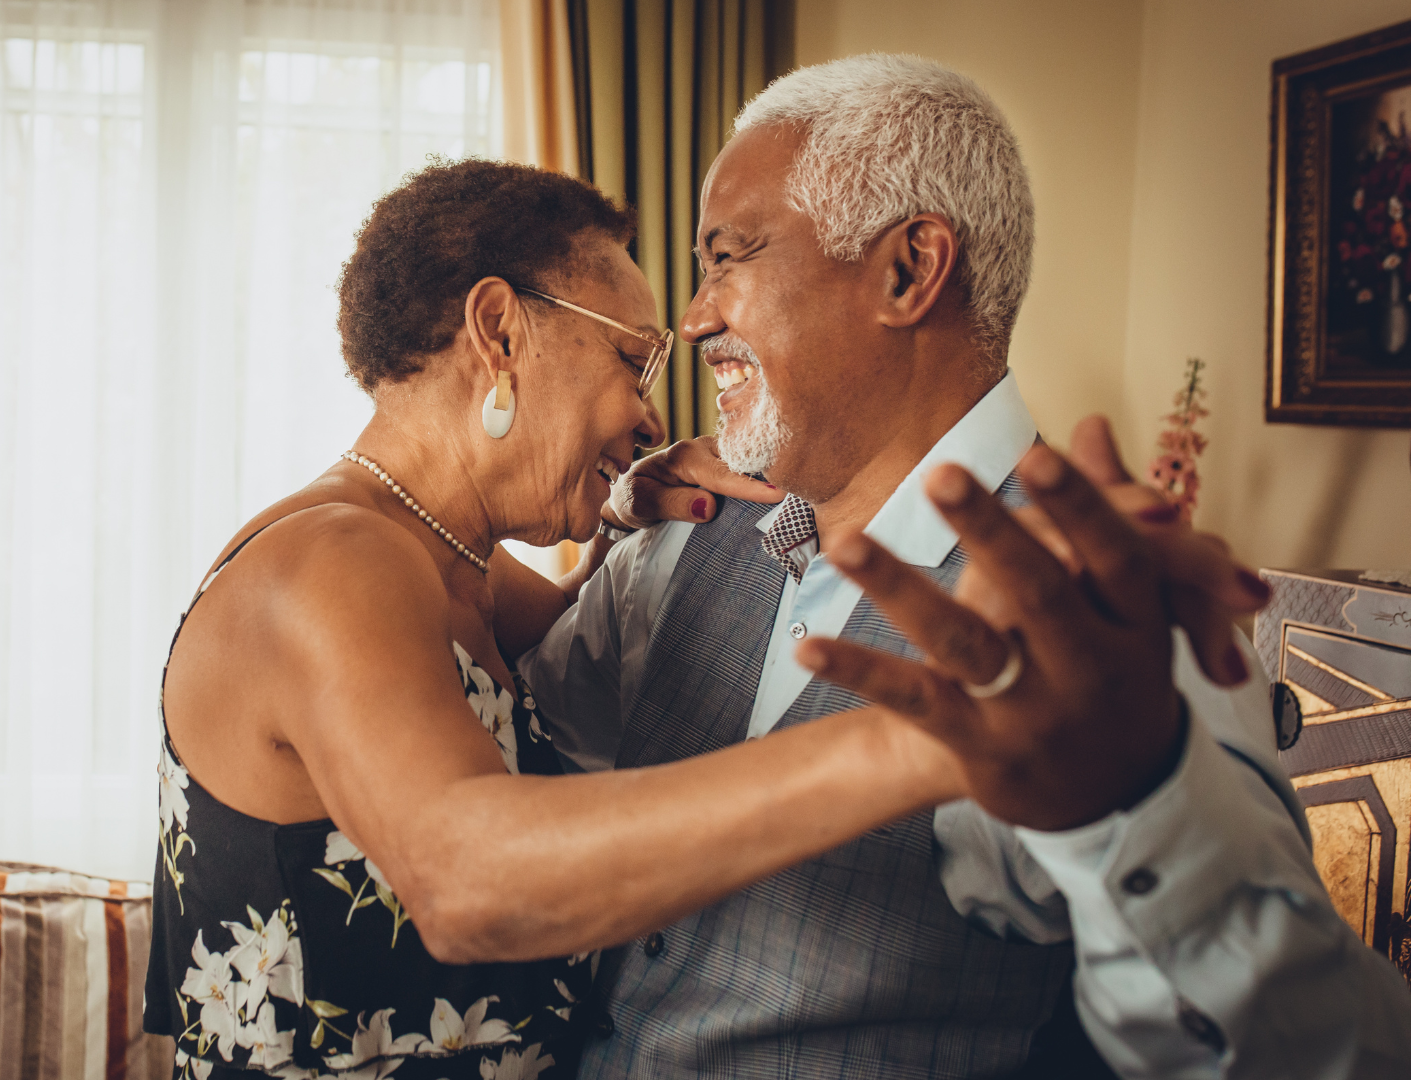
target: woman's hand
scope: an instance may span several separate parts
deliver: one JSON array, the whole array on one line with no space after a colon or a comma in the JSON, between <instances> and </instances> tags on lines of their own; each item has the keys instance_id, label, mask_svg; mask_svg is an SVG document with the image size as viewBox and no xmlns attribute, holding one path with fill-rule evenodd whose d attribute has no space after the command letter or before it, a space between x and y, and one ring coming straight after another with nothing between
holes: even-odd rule
<instances>
[{"instance_id":1,"label":"woman's hand","mask_svg":"<svg viewBox=\"0 0 1411 1080\"><path fill-rule=\"evenodd\" d=\"M614 486L609 500L602 509L603 520L628 528L643 528L661 521L674 520L700 523L712 520L718 509L716 495L763 503L781 502L785 493L766 483L733 472L719 459L714 436L676 442L665 450L636 461Z\"/></svg>"},{"instance_id":2,"label":"woman's hand","mask_svg":"<svg viewBox=\"0 0 1411 1080\"><path fill-rule=\"evenodd\" d=\"M797 649L800 664L914 720L946 742L958 757L971 795L987 810L1012 823L1042 829L1064 829L1088 823L1143 799L1170 773L1183 745L1183 712L1171 673L1171 640L1160 555L1083 475L1049 447L1037 446L1020 463L1018 473L1084 573L1076 576L961 467L939 467L927 479L926 492L960 537L972 565L988 584L990 607L983 617L860 533L845 537L829 553L834 565L865 588L883 610L926 654L921 663L875 652L852 643L810 638ZM1008 688L989 696L976 696L1017 661L1019 674Z\"/></svg>"}]
</instances>

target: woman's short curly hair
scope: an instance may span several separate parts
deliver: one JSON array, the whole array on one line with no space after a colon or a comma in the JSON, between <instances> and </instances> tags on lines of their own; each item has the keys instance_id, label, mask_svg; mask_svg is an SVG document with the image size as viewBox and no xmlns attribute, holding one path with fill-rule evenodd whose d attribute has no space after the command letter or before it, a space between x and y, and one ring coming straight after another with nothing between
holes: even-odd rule
<instances>
[{"instance_id":1,"label":"woman's short curly hair","mask_svg":"<svg viewBox=\"0 0 1411 1080\"><path fill-rule=\"evenodd\" d=\"M464 298L477 281L493 275L516 285L550 291L553 283L573 273L581 256L574 245L584 232L596 232L624 245L636 231L631 208L620 208L590 183L563 174L509 162L469 159L455 162L436 160L379 200L358 233L356 248L340 274L338 327L348 371L368 393L383 382L403 380L423 369L427 357L449 346L463 320Z\"/></svg>"}]
</instances>

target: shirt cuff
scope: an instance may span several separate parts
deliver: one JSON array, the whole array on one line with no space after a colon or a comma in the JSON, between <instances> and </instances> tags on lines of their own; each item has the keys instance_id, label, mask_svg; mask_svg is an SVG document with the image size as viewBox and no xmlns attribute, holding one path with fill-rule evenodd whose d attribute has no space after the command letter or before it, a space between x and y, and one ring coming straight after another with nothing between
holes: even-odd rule
<instances>
[{"instance_id":1,"label":"shirt cuff","mask_svg":"<svg viewBox=\"0 0 1411 1080\"><path fill-rule=\"evenodd\" d=\"M1287 871L1307 861L1296 827L1259 774L1222 748L1193 709L1184 748L1175 772L1139 805L1077 829L1059 832L1015 829L1023 844L1069 899L1077 932L1114 914L1142 944L1152 949L1192 929L1241 886L1298 888ZM1116 938L1128 937L1108 923Z\"/></svg>"}]
</instances>

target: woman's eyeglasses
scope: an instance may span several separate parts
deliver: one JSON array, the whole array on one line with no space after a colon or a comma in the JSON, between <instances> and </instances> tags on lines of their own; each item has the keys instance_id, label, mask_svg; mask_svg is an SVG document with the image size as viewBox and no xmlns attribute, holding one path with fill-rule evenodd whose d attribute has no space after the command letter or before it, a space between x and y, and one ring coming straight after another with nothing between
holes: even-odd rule
<instances>
[{"instance_id":1,"label":"woman's eyeglasses","mask_svg":"<svg viewBox=\"0 0 1411 1080\"><path fill-rule=\"evenodd\" d=\"M651 345L651 353L640 375L638 387L640 396L644 399L649 395L664 369L674 344L674 333L668 329L663 338L652 335L567 301L527 288L516 289L540 298L613 327L646 342Z\"/></svg>"}]
</instances>

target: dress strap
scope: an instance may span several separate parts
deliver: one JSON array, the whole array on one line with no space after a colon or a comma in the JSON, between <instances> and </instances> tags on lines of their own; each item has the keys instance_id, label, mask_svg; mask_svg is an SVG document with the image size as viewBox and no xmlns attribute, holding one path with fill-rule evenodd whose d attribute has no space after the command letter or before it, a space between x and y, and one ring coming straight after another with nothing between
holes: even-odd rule
<instances>
[{"instance_id":1,"label":"dress strap","mask_svg":"<svg viewBox=\"0 0 1411 1080\"><path fill-rule=\"evenodd\" d=\"M164 691L166 673L176 642L187 619L197 603L229 563L252 541L271 526L310 507L303 507L273 520L253 532L238 544L203 580L191 601L181 615L169 647L167 659L163 669L162 682L162 690Z\"/></svg>"}]
</instances>

